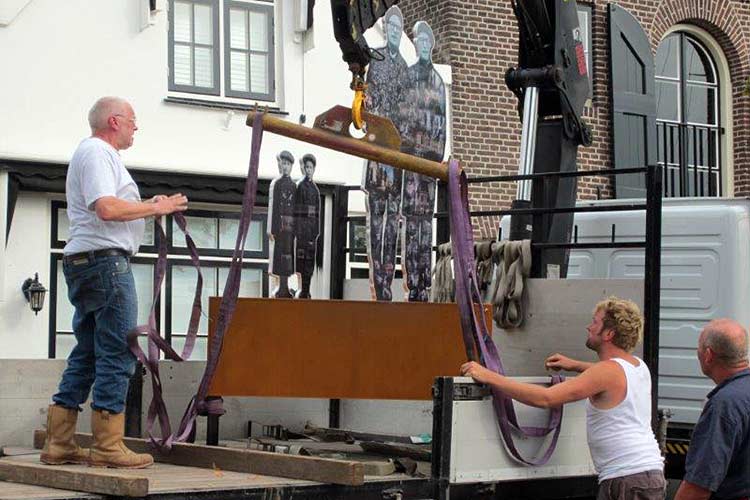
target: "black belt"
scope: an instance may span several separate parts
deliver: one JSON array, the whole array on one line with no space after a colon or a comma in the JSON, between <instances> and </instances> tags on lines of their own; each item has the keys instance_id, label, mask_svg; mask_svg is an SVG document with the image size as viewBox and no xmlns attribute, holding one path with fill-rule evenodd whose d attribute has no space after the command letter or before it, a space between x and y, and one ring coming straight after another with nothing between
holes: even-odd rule
<instances>
[{"instance_id":1,"label":"black belt","mask_svg":"<svg viewBox=\"0 0 750 500\"><path fill-rule=\"evenodd\" d=\"M94 250L65 255L63 258L64 262L71 263L69 262L84 263L83 260L87 261L94 260L99 257L117 256L130 257L129 253L122 249L114 248L107 249Z\"/></svg>"}]
</instances>

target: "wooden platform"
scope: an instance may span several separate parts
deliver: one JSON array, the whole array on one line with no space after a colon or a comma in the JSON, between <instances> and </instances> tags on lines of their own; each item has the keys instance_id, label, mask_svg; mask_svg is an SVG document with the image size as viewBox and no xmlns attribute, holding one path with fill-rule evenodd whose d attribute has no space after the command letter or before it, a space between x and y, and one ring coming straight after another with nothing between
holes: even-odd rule
<instances>
[{"instance_id":1,"label":"wooden platform","mask_svg":"<svg viewBox=\"0 0 750 500\"><path fill-rule=\"evenodd\" d=\"M229 500L235 498L281 499L293 495L295 499L316 498L325 498L326 492L333 488L343 498L365 498L368 491L380 491L394 486L417 492L427 492L429 480L412 478L403 474L394 474L386 477L366 476L364 485L350 487L329 485L316 482L192 467L155 463L151 468L137 470L119 470L107 469L107 473L130 478L144 477L148 479L148 495L142 498L175 499L216 499ZM105 495L90 494L0 481L0 500L54 500L101 499L112 498ZM0 458L0 463L39 464L39 454ZM77 465L47 466L50 471L91 471L89 467Z\"/></svg>"}]
</instances>

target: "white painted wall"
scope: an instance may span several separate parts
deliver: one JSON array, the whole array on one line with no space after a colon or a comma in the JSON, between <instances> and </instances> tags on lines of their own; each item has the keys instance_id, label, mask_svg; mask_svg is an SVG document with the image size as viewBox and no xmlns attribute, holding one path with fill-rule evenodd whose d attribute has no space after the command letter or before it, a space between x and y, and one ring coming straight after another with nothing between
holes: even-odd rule
<instances>
[{"instance_id":1,"label":"white painted wall","mask_svg":"<svg viewBox=\"0 0 750 500\"><path fill-rule=\"evenodd\" d=\"M45 299L44 308L38 315L34 315L21 291L22 282L29 277L33 278L35 272L39 273L39 280L48 290L50 286L50 228L51 210L49 198L42 197L34 194L20 193L5 252L4 280L0 302L0 359L15 358L46 358L48 353L49 295Z\"/></svg>"},{"instance_id":2,"label":"white painted wall","mask_svg":"<svg viewBox=\"0 0 750 500\"><path fill-rule=\"evenodd\" d=\"M95 100L102 95L120 95L130 100L135 109L140 129L136 134L134 146L122 154L127 166L179 172L244 175L247 169L250 130L245 124L246 113L166 103L168 70L167 36L168 20L165 0L158 2L163 9L153 17L153 25L140 31L140 1L32 0L5 27L0 26L0 58L4 77L0 81L0 108L3 118L0 128L0 157L67 162L79 141L89 133L85 115ZM304 113L310 126L315 116L336 104L350 105L352 93L349 89L350 76L332 33L329 4L319 1L315 8L315 25L308 33L294 34L291 0L276 0L276 44L278 105L295 123ZM289 149L297 158L310 151L318 157L316 181L355 184L361 179L361 160L314 146L267 134L261 156L261 177L273 177L278 173L274 156L283 148Z\"/></svg>"},{"instance_id":3,"label":"white painted wall","mask_svg":"<svg viewBox=\"0 0 750 500\"><path fill-rule=\"evenodd\" d=\"M169 95L208 99L204 96L168 93L168 1L157 0L158 11L144 24L143 5L146 0L17 0L0 2L0 126L0 158L67 163L79 142L90 133L85 115L93 103L101 95L119 95L129 100L135 108L138 126L133 147L121 153L127 166L156 171L241 176L245 175L249 158L251 129L245 125L246 114L164 102ZM304 33L295 33L293 23L293 0L275 0L275 28L277 101L272 103L288 114L287 119L296 123L304 113L307 127L312 125L315 116L337 104L350 106L353 95L349 88L350 75L333 35L329 2L316 2L313 28ZM38 271L41 283L50 289L50 197L43 194L20 193L6 249L0 249L0 358L46 358L50 296L42 312L34 317L20 292L21 282ZM311 152L319 159L315 179L321 183L360 184L364 160L266 133L261 154L260 176L268 179L278 174L275 157L281 149L289 149L296 158ZM327 296L331 263L327 262L313 283L321 296ZM4 229L7 186L4 174L0 173L0 229ZM350 197L350 211L364 213L364 197L355 191ZM413 47L407 36L402 38L402 49L409 64L417 61ZM377 27L368 32L368 39L373 47L383 46L382 34ZM451 81L449 67L438 67L448 87ZM332 221L326 220L325 234L330 237ZM330 256L330 242L325 243L325 253ZM328 199L326 213L330 215L332 207ZM300 175L296 165L293 176Z\"/></svg>"},{"instance_id":4,"label":"white painted wall","mask_svg":"<svg viewBox=\"0 0 750 500\"><path fill-rule=\"evenodd\" d=\"M66 162L79 141L89 133L85 113L100 95L120 95L130 100L136 111L139 127L133 148L122 155L127 165L158 170L235 175L245 175L248 160L250 129L244 125L245 114L237 110L227 121L228 111L165 103L168 71L166 1L159 4L166 9L154 15L154 24L141 32L139 2L131 0L110 0L106 2L35 0L27 5L10 24L0 30L0 58L5 76L0 83L0 107L6 120L0 139L0 156ZM347 102L348 97L348 72L330 32L330 14L322 1L316 10L318 47L304 55L303 37L293 35L290 0L276 2L277 87L280 107L295 121L304 110L303 101L312 115L324 108L321 103ZM268 135L264 139L260 175L269 178L277 174L275 155L282 147L288 147L297 157L311 150L307 145ZM316 150L319 160L318 181L346 182L339 173L343 155ZM311 87L303 96L303 67L309 75L324 74L326 85ZM312 52L319 54L314 65L307 64Z\"/></svg>"}]
</instances>

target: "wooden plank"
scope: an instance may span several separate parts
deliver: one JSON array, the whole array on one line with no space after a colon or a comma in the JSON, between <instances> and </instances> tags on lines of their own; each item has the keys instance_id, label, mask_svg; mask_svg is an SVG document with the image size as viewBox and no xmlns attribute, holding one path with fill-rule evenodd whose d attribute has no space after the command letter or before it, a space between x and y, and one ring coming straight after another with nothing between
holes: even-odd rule
<instances>
[{"instance_id":1,"label":"wooden plank","mask_svg":"<svg viewBox=\"0 0 750 500\"><path fill-rule=\"evenodd\" d=\"M103 500L105 497L95 494L70 491L25 484L0 481L0 500L17 500L21 499L26 500Z\"/></svg>"},{"instance_id":2,"label":"wooden plank","mask_svg":"<svg viewBox=\"0 0 750 500\"><path fill-rule=\"evenodd\" d=\"M7 457L0 460L0 480L91 493L131 497L145 497L148 493L148 478L142 477L121 475L104 469L96 469L85 466L51 466L39 463L32 463Z\"/></svg>"},{"instance_id":3,"label":"wooden plank","mask_svg":"<svg viewBox=\"0 0 750 500\"><path fill-rule=\"evenodd\" d=\"M256 474L352 486L362 485L364 481L364 466L358 462L311 457L279 454L254 450L208 446L185 443L175 443L170 454L161 454L152 449L146 439L124 438L125 445L136 453L151 453L156 461L169 464ZM91 434L77 433L76 440L80 446L89 447L93 441ZM34 432L34 447L42 448L46 434L43 429Z\"/></svg>"},{"instance_id":4,"label":"wooden plank","mask_svg":"<svg viewBox=\"0 0 750 500\"><path fill-rule=\"evenodd\" d=\"M435 377L456 374L467 355L462 339L459 312L456 304L410 303L334 300L286 300L255 298L239 298L231 324L225 336L221 355L210 390L210 395L233 396L375 399L432 400L431 388ZM220 298L211 297L210 302L210 318L216 318ZM209 325L209 335L213 334L214 320ZM490 319L491 309L485 305L485 313Z\"/></svg>"},{"instance_id":5,"label":"wooden plank","mask_svg":"<svg viewBox=\"0 0 750 500\"><path fill-rule=\"evenodd\" d=\"M405 457L415 459L413 460L427 461L431 461L431 447L423 445L414 445L399 443L387 443L363 441L359 443L363 450L388 456L397 457Z\"/></svg>"},{"instance_id":6,"label":"wooden plank","mask_svg":"<svg viewBox=\"0 0 750 500\"><path fill-rule=\"evenodd\" d=\"M398 435L362 432L348 429L318 427L308 424L303 431L304 435L321 439L324 441L337 441L350 442L355 440L362 441L390 442L399 443L413 444L411 436L405 435Z\"/></svg>"}]
</instances>

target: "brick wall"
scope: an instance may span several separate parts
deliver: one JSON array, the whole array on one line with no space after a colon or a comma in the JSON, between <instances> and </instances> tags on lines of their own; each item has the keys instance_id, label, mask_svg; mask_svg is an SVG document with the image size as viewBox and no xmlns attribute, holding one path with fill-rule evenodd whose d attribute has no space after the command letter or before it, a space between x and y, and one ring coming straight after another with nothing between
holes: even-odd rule
<instances>
[{"instance_id":1,"label":"brick wall","mask_svg":"<svg viewBox=\"0 0 750 500\"><path fill-rule=\"evenodd\" d=\"M453 127L453 154L460 159L470 175L492 175L517 173L521 126L516 110L517 99L504 85L504 74L507 68L516 65L518 31L509 2L493 0L403 0L400 4L405 16L405 26L412 26L418 20L429 21L436 35L435 63L451 64L453 72L452 105ZM750 196L750 98L742 93L750 74L748 44L750 33L750 4L740 0L618 0L619 4L635 15L651 39L654 51L667 30L678 23L694 24L708 31L720 44L727 58L732 76L734 145L733 151L735 195ZM583 114L593 129L594 145L579 150L579 169L607 168L612 165L609 83L607 0L582 2L592 6L592 52L594 81L592 101ZM473 184L470 192L472 209L495 209L507 206L515 196L515 185ZM579 198L612 197L612 190L606 178L588 178L579 184ZM493 235L498 221L488 218L474 221L483 237Z\"/></svg>"}]
</instances>

